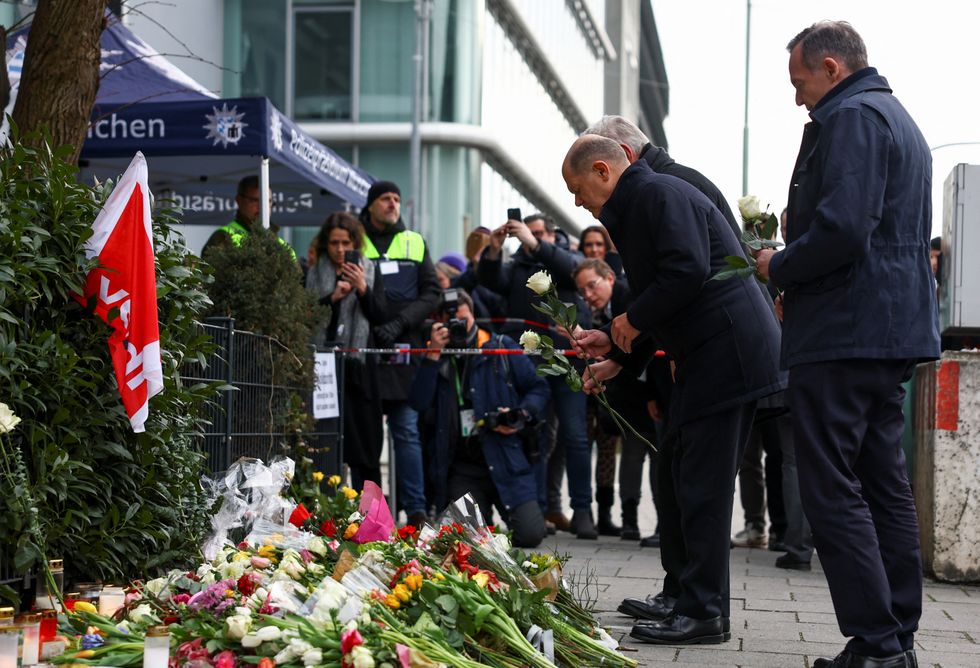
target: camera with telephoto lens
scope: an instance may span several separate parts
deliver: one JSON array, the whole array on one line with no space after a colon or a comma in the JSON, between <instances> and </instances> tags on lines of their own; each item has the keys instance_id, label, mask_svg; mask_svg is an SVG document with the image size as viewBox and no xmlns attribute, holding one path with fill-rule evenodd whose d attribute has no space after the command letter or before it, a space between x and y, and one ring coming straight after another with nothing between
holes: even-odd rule
<instances>
[{"instance_id":1,"label":"camera with telephoto lens","mask_svg":"<svg viewBox=\"0 0 980 668\"><path fill-rule=\"evenodd\" d=\"M454 287L443 290L443 300L442 311L448 316L448 320L445 325L449 332L448 348L462 348L466 347L467 339L467 325L465 320L456 317L459 300L457 291Z\"/></svg>"},{"instance_id":2,"label":"camera with telephoto lens","mask_svg":"<svg viewBox=\"0 0 980 668\"><path fill-rule=\"evenodd\" d=\"M491 411L486 414L480 423L483 429L492 430L499 426L509 427L519 431L524 429L528 420L528 414L522 409L513 409L506 411Z\"/></svg>"}]
</instances>

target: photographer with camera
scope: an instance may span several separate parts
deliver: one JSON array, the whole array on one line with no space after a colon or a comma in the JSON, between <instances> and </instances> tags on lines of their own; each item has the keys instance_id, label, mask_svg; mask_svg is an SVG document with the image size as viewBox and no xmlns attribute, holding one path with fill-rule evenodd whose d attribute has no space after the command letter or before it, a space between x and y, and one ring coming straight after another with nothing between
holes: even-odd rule
<instances>
[{"instance_id":1,"label":"photographer with camera","mask_svg":"<svg viewBox=\"0 0 980 668\"><path fill-rule=\"evenodd\" d=\"M331 307L331 318L326 328L317 334L316 343L336 342L343 348L361 348L374 344L371 328L385 322L387 302L381 271L356 250L362 246L364 229L356 217L344 212L335 212L328 217L314 241L316 260L307 273L306 286L320 297L320 303ZM351 470L351 485L361 490L366 479L381 485L380 457L383 443L381 398L379 390L376 357L359 353L346 356L343 376L345 404L344 415L344 458Z\"/></svg>"},{"instance_id":2,"label":"photographer with camera","mask_svg":"<svg viewBox=\"0 0 980 668\"><path fill-rule=\"evenodd\" d=\"M547 383L536 375L534 364L524 355L442 355L443 348L496 348L521 349L514 340L504 335L494 335L476 327L471 297L462 290L448 289L444 293L439 322L433 323L428 347L435 351L426 354L412 384L409 403L432 425L433 435L429 471L437 509L442 509L452 500L470 493L488 522L496 505L512 533L512 544L529 549L538 546L546 534L544 518L538 499L536 470L542 467L540 425L547 406L549 392Z\"/></svg>"}]
</instances>

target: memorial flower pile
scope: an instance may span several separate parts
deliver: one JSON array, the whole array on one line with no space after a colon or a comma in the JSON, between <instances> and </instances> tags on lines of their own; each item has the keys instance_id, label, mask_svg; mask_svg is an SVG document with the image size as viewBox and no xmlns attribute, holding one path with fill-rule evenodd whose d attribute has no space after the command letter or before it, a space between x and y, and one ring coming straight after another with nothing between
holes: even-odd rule
<instances>
[{"instance_id":1,"label":"memorial flower pile","mask_svg":"<svg viewBox=\"0 0 980 668\"><path fill-rule=\"evenodd\" d=\"M225 493L225 500L249 497L253 503L238 504L236 513L227 512L215 525L215 534L229 536L232 526L248 531L237 544L225 539L210 560L189 571L178 571L132 586L125 606L111 620L90 610L70 613L62 629L73 636L68 651L54 663L135 666L142 660L142 640L149 626L169 622L172 668L268 668L328 666L332 668L423 668L490 665L506 668L604 665L614 668L634 667L635 662L616 652L616 645L576 603L561 581L557 558L549 555L520 553L510 547L505 535L486 525L468 496L455 502L434 526L396 529L381 492L370 485L361 493L348 491L337 481L329 481L336 494L315 513L275 506L266 494L254 494L254 474L269 474L255 466ZM541 572L556 573L547 587L539 588L532 581Z\"/></svg>"}]
</instances>

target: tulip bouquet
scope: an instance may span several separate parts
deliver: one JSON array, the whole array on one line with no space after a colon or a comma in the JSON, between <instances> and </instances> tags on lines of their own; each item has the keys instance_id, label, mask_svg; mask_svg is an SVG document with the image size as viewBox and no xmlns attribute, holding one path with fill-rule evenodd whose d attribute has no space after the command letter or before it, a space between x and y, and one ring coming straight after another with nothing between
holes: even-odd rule
<instances>
[{"instance_id":1,"label":"tulip bouquet","mask_svg":"<svg viewBox=\"0 0 980 668\"><path fill-rule=\"evenodd\" d=\"M580 374L566 355L556 352L553 339L528 329L521 336L519 342L527 353L539 353L545 362L537 366L536 372L540 376L563 377L569 388L576 392L581 390L583 385ZM526 286L542 299L541 304L532 304L533 308L551 318L565 332L572 333L578 328L577 319L577 308L574 304L564 303L558 297L556 288L549 274L545 271L538 271L528 279ZM621 434L625 437L627 430L656 452L656 447L613 408L606 397L604 390L600 389L595 396L616 424ZM587 364L586 371L591 374L591 369ZM595 382L601 388L601 383Z\"/></svg>"},{"instance_id":2,"label":"tulip bouquet","mask_svg":"<svg viewBox=\"0 0 980 668\"><path fill-rule=\"evenodd\" d=\"M766 248L777 248L783 244L774 240L780 223L775 214L762 209L758 197L751 195L738 199L738 206L744 229L740 240L748 249L757 251ZM715 274L710 280L725 280L736 277L745 278L755 276L761 283L768 283L767 279L758 273L755 258L751 254L747 256L739 255L726 256L727 267Z\"/></svg>"}]
</instances>

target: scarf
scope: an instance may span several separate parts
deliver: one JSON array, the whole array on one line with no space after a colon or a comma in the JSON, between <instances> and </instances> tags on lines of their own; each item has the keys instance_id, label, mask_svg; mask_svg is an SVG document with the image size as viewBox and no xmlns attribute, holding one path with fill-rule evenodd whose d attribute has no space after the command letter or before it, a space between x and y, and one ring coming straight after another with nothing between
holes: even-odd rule
<instances>
[{"instance_id":1,"label":"scarf","mask_svg":"<svg viewBox=\"0 0 980 668\"><path fill-rule=\"evenodd\" d=\"M335 339L342 348L362 348L367 345L370 332L370 324L360 305L356 289L354 289L338 302L333 304L332 308L337 310L337 329ZM306 286L322 297L329 297L335 289L338 275L335 267L325 253L310 271ZM375 270L373 262L367 261L362 257L359 264L364 270L367 287L369 291L373 289ZM325 327L317 337L317 343L321 345L326 342L326 331ZM358 353L347 356L362 362L364 361L364 354Z\"/></svg>"}]
</instances>

